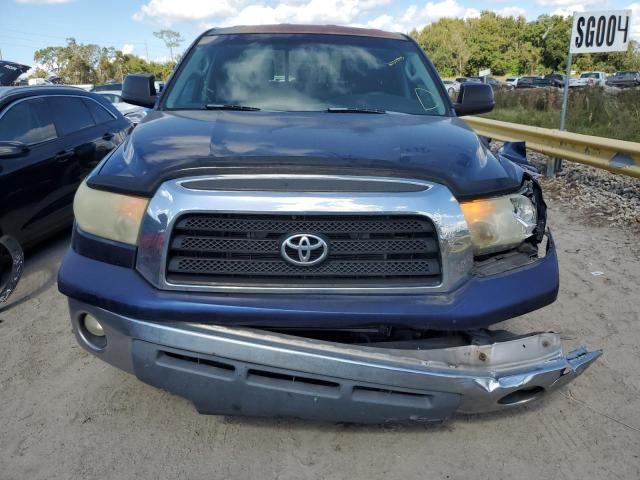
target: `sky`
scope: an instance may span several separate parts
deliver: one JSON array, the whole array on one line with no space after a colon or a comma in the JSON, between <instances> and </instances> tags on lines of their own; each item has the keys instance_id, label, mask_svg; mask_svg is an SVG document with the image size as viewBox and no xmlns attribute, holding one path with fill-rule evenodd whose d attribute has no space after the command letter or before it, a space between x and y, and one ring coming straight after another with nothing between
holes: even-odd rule
<instances>
[{"instance_id":1,"label":"sky","mask_svg":"<svg viewBox=\"0 0 640 480\"><path fill-rule=\"evenodd\" d=\"M492 10L501 15L522 15L531 20L543 14L571 15L573 11L621 9L633 9L633 36L640 41L640 1L619 0L486 0L482 3L463 0L298 0L95 0L0 0L0 51L3 59L33 65L33 55L36 50L47 46L64 45L66 37L74 37L79 43L92 43L109 46L153 60L168 60L168 50L152 33L166 27L180 32L185 40L183 49L205 29L217 26L242 25L273 23L309 23L365 26L406 33L415 27L422 27L443 17L466 18L477 16L484 10Z\"/></svg>"}]
</instances>

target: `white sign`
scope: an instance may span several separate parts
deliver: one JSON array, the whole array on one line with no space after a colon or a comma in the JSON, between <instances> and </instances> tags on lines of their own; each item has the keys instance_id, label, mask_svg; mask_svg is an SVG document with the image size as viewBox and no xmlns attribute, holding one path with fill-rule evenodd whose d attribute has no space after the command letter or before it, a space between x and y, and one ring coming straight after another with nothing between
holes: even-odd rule
<instances>
[{"instance_id":1,"label":"white sign","mask_svg":"<svg viewBox=\"0 0 640 480\"><path fill-rule=\"evenodd\" d=\"M617 10L613 11L589 12L574 12L573 24L571 36L570 50L571 54L605 52L626 51L631 32L631 10Z\"/></svg>"},{"instance_id":2,"label":"white sign","mask_svg":"<svg viewBox=\"0 0 640 480\"><path fill-rule=\"evenodd\" d=\"M489 69L479 70L479 76L482 77L491 75L491 70Z\"/></svg>"}]
</instances>

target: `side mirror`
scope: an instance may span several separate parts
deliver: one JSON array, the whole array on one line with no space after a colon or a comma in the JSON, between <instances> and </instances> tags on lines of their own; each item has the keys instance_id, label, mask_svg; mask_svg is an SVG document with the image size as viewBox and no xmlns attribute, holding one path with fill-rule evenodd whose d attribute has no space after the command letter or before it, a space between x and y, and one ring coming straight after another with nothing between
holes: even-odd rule
<instances>
[{"instance_id":1,"label":"side mirror","mask_svg":"<svg viewBox=\"0 0 640 480\"><path fill-rule=\"evenodd\" d=\"M157 95L155 85L155 79L153 75L143 74L128 74L124 80L122 90L121 97L124 102L144 107L151 108L155 105Z\"/></svg>"},{"instance_id":2,"label":"side mirror","mask_svg":"<svg viewBox=\"0 0 640 480\"><path fill-rule=\"evenodd\" d=\"M493 88L487 84L467 82L461 85L460 91L458 97L457 103L454 104L454 108L458 116L462 116L489 112L493 109L495 104Z\"/></svg>"},{"instance_id":3,"label":"side mirror","mask_svg":"<svg viewBox=\"0 0 640 480\"><path fill-rule=\"evenodd\" d=\"M13 158L25 156L29 151L29 147L25 144L21 142L7 141L0 141L0 158Z\"/></svg>"}]
</instances>

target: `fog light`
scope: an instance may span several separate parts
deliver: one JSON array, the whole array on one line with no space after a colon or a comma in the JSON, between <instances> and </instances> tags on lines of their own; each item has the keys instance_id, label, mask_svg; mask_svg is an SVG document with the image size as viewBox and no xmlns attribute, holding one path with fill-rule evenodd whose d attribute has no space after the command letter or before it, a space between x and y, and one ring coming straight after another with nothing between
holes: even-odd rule
<instances>
[{"instance_id":1,"label":"fog light","mask_svg":"<svg viewBox=\"0 0 640 480\"><path fill-rule=\"evenodd\" d=\"M87 331L93 335L97 337L104 337L105 333L103 327L99 321L94 317L88 314L84 318L84 326Z\"/></svg>"}]
</instances>

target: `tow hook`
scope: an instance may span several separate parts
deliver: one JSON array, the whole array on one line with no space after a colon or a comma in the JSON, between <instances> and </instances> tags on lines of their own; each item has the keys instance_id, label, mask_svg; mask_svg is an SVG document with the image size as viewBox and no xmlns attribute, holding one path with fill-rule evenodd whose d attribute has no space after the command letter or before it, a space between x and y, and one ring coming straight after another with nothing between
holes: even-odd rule
<instances>
[{"instance_id":1,"label":"tow hook","mask_svg":"<svg viewBox=\"0 0 640 480\"><path fill-rule=\"evenodd\" d=\"M24 263L24 253L18 241L12 237L5 235L0 238L0 255L7 253L11 259L11 266L8 272L6 266L0 265L0 305L4 303L15 289L22 274Z\"/></svg>"}]
</instances>

